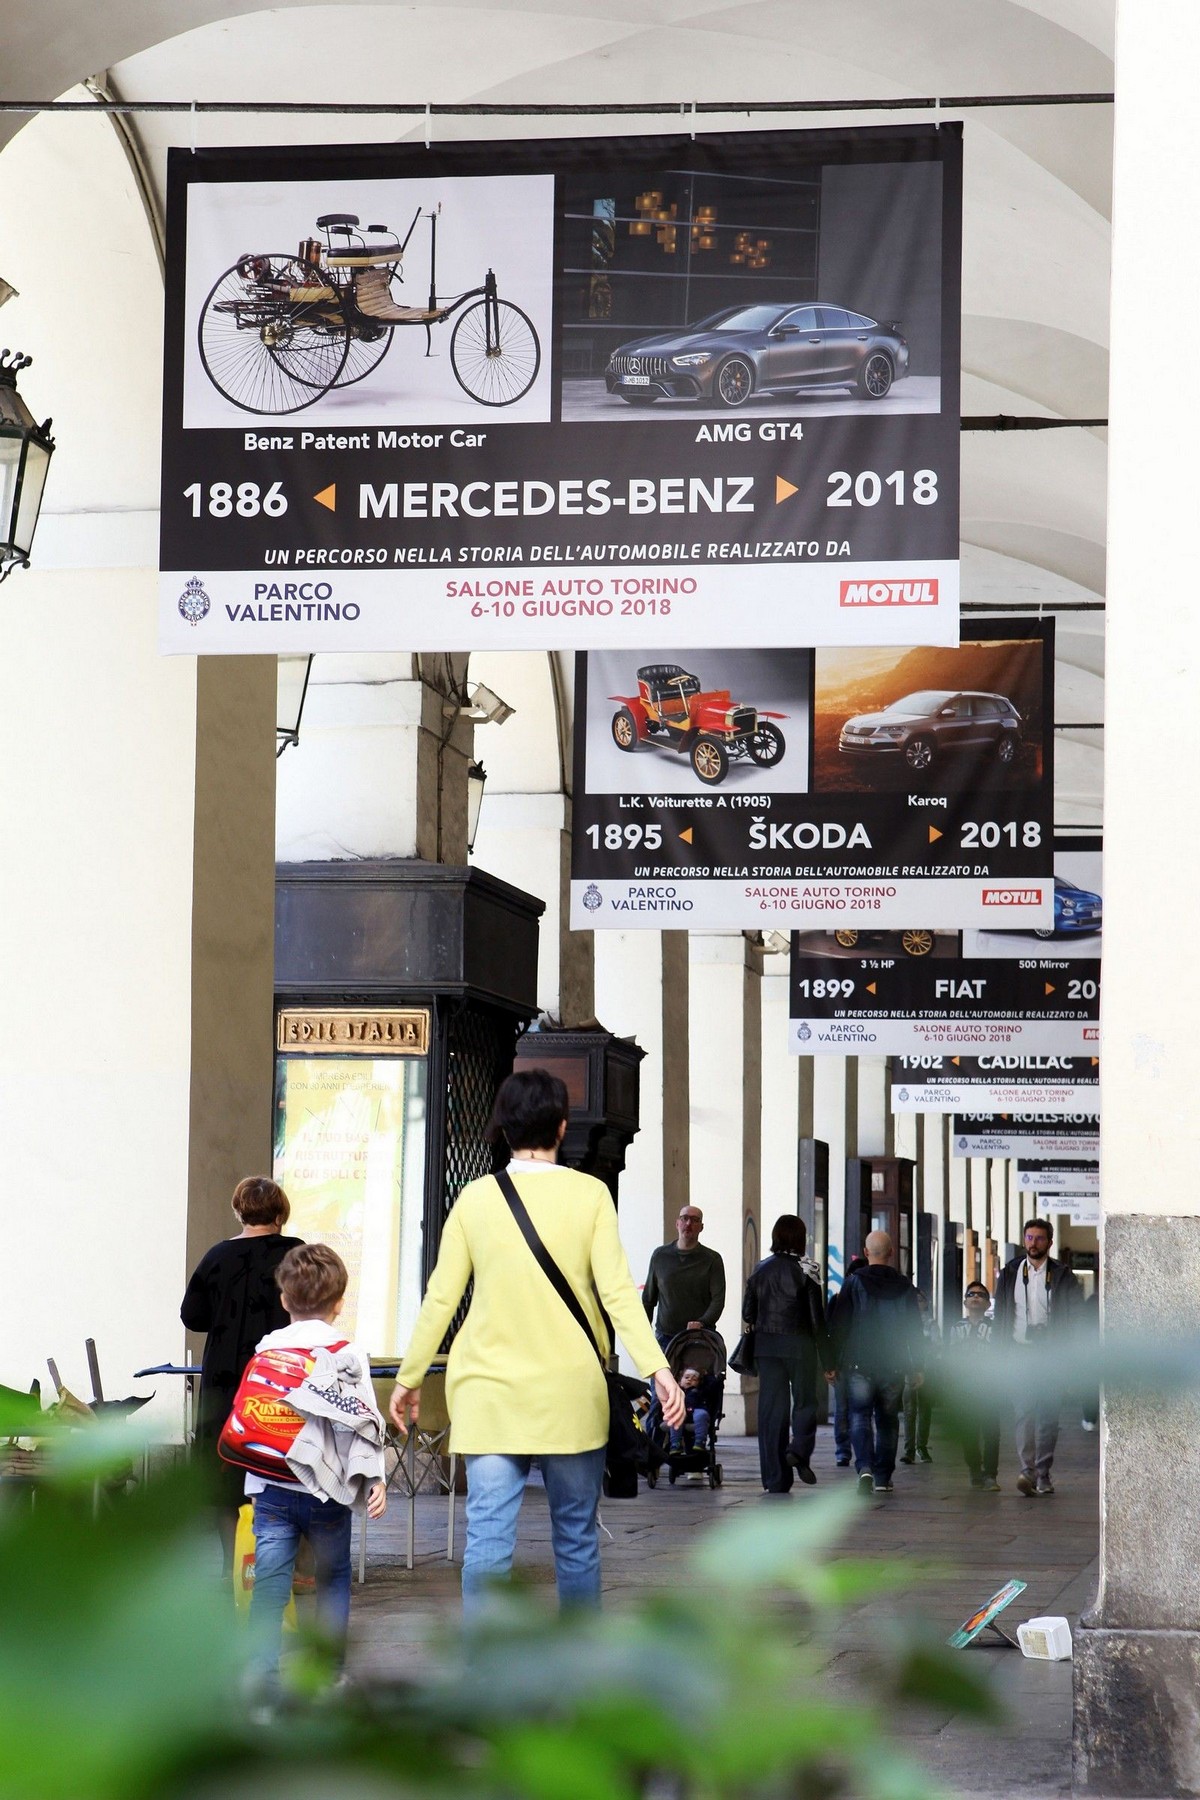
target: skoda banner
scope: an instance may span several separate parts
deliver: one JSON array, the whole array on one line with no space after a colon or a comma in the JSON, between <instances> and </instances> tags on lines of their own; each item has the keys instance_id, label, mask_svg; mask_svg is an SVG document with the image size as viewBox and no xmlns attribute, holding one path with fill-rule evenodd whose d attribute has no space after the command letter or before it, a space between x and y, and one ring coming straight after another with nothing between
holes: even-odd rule
<instances>
[{"instance_id":1,"label":"skoda banner","mask_svg":"<svg viewBox=\"0 0 1200 1800\"><path fill-rule=\"evenodd\" d=\"M952 1149L955 1156L1010 1158L1030 1157L1045 1162L1060 1160L1094 1160L1099 1158L1099 1117L1094 1111L1066 1115L969 1113L957 1114L953 1117Z\"/></svg>"},{"instance_id":2,"label":"skoda banner","mask_svg":"<svg viewBox=\"0 0 1200 1800\"><path fill-rule=\"evenodd\" d=\"M798 932L792 937L790 1043L793 1052L899 1054L928 1050L1014 1049L1068 1055L1094 1051L1098 1043L1102 896L1100 840L1056 842L1054 858L1054 925L1003 927L957 933L917 926L897 931L863 930L849 924L822 932Z\"/></svg>"},{"instance_id":3,"label":"skoda banner","mask_svg":"<svg viewBox=\"0 0 1200 1800\"><path fill-rule=\"evenodd\" d=\"M935 980L943 978L937 932L970 927L988 964L1044 952L1042 937L1055 937L1053 814L1053 622L1006 619L978 621L957 648L675 650L656 636L638 652L597 651L577 658L571 921L574 928L823 929L822 942L852 954L816 979L881 1017L902 988L859 968L854 954L902 960L901 938L922 935ZM883 1043L847 1037L829 1049L886 1048ZM902 1035L899 1049L928 1041Z\"/></svg>"},{"instance_id":4,"label":"skoda banner","mask_svg":"<svg viewBox=\"0 0 1200 1800\"><path fill-rule=\"evenodd\" d=\"M898 1112L924 1111L961 1113L972 1108L990 1112L1025 1112L1042 1115L1099 1114L1099 1058L1044 1056L1003 1052L978 1056L940 1055L895 1056L889 1061L891 1108Z\"/></svg>"},{"instance_id":5,"label":"skoda banner","mask_svg":"<svg viewBox=\"0 0 1200 1800\"><path fill-rule=\"evenodd\" d=\"M759 134L168 152L168 246L161 516L161 647L168 652L229 653L612 647L664 644L947 644L957 642L961 127L952 124Z\"/></svg>"}]
</instances>

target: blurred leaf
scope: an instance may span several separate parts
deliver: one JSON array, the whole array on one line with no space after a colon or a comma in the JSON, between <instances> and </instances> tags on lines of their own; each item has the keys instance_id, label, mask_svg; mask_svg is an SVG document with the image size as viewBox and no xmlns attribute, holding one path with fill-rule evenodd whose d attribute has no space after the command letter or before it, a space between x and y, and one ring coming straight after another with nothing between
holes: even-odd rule
<instances>
[{"instance_id":1,"label":"blurred leaf","mask_svg":"<svg viewBox=\"0 0 1200 1800\"><path fill-rule=\"evenodd\" d=\"M747 1589L788 1585L800 1561L832 1546L842 1536L861 1505L857 1493L841 1488L832 1488L792 1508L759 1507L723 1520L702 1538L689 1559L696 1576L715 1587Z\"/></svg>"}]
</instances>

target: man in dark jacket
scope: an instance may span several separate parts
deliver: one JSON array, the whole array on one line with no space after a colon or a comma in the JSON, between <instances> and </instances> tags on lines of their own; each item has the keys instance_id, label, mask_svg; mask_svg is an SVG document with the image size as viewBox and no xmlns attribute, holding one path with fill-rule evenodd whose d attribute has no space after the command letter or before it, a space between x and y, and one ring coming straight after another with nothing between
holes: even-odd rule
<instances>
[{"instance_id":1,"label":"man in dark jacket","mask_svg":"<svg viewBox=\"0 0 1200 1800\"><path fill-rule=\"evenodd\" d=\"M906 1376L918 1383L922 1377L924 1337L915 1288L890 1266L894 1249L887 1233L873 1230L864 1241L867 1266L848 1278L834 1303L830 1319L835 1365L847 1377L851 1437L860 1491L891 1493L898 1441L898 1419Z\"/></svg>"},{"instance_id":2,"label":"man in dark jacket","mask_svg":"<svg viewBox=\"0 0 1200 1800\"><path fill-rule=\"evenodd\" d=\"M724 1307L726 1290L724 1264L719 1253L699 1244L704 1219L700 1208L689 1203L682 1206L677 1217L677 1237L674 1243L664 1245L653 1251L642 1295L644 1310L653 1323L658 1341L664 1349L679 1332L692 1328L716 1329Z\"/></svg>"},{"instance_id":3,"label":"man in dark jacket","mask_svg":"<svg viewBox=\"0 0 1200 1800\"><path fill-rule=\"evenodd\" d=\"M993 1341L1004 1347L1014 1343L1030 1349L1047 1346L1078 1317L1084 1294L1074 1273L1049 1255L1054 1227L1043 1219L1028 1220L1023 1234L1025 1253L1009 1261L998 1279L994 1304ZM1058 1435L1060 1397L1056 1386L1042 1383L1033 1367L1015 1399L1017 1449L1021 1467L1016 1486L1027 1497L1046 1497L1054 1493L1051 1470Z\"/></svg>"}]
</instances>

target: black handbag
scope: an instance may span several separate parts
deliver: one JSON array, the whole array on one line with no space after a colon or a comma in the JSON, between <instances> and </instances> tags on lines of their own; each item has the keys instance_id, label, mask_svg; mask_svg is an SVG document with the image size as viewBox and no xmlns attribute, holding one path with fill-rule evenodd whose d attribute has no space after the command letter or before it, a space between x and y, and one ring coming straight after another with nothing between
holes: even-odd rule
<instances>
[{"instance_id":1,"label":"black handbag","mask_svg":"<svg viewBox=\"0 0 1200 1800\"><path fill-rule=\"evenodd\" d=\"M634 1421L633 1400L648 1393L646 1382L609 1371L578 1297L541 1240L507 1170L496 1172L495 1178L530 1249L549 1281L585 1334L600 1363L608 1391L609 1423L603 1491L611 1498L632 1498L637 1496L639 1474L647 1473L652 1455L650 1441Z\"/></svg>"},{"instance_id":2,"label":"black handbag","mask_svg":"<svg viewBox=\"0 0 1200 1800\"><path fill-rule=\"evenodd\" d=\"M728 1366L738 1373L747 1376L754 1376L757 1372L755 1350L755 1330L751 1328L743 1332L727 1358Z\"/></svg>"}]
</instances>

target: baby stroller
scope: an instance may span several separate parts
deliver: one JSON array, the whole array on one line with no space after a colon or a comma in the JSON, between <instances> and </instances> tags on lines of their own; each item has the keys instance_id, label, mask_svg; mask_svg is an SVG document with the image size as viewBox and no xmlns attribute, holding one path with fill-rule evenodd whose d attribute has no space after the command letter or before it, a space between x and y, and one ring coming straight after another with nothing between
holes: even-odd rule
<instances>
[{"instance_id":1,"label":"baby stroller","mask_svg":"<svg viewBox=\"0 0 1200 1800\"><path fill-rule=\"evenodd\" d=\"M709 1424L701 1439L696 1437L690 1420L684 1425L681 1445L673 1448L656 1399L644 1425L673 1486L681 1473L699 1472L705 1474L711 1489L723 1484L723 1468L717 1457L718 1428L723 1414L724 1385L726 1374L726 1349L722 1337L712 1329L685 1329L671 1339L666 1348L667 1363L678 1380L685 1369L694 1369L713 1386L708 1407ZM657 1486L660 1470L653 1463L646 1479L651 1487Z\"/></svg>"}]
</instances>

